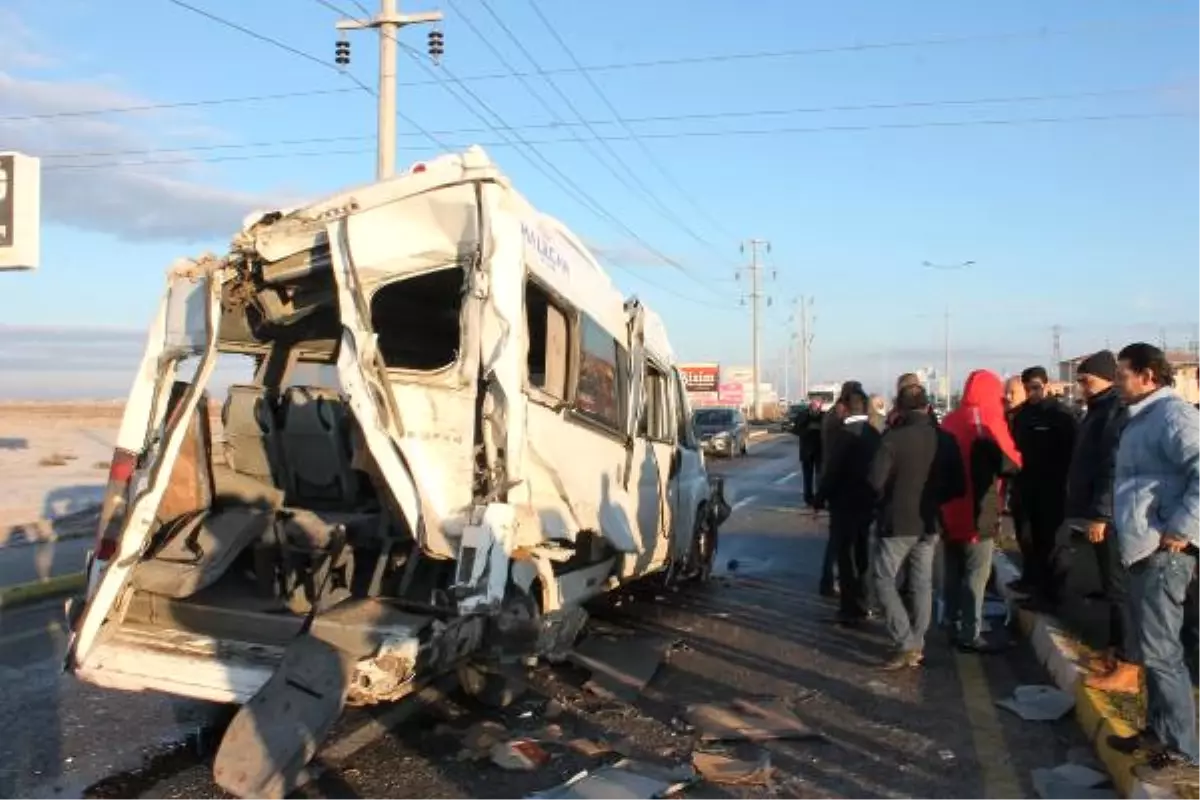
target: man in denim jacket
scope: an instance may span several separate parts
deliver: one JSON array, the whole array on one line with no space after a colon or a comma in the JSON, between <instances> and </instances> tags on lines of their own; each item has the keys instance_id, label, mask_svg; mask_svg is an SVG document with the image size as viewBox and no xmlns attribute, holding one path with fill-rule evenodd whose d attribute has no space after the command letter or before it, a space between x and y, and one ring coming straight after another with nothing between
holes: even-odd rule
<instances>
[{"instance_id":1,"label":"man in denim jacket","mask_svg":"<svg viewBox=\"0 0 1200 800\"><path fill-rule=\"evenodd\" d=\"M1200 414L1171 390L1171 368L1160 348L1137 342L1121 350L1116 382L1128 410L1128 421L1120 439L1115 463L1113 520L1122 562L1129 570L1129 610L1139 657L1146 673L1148 729L1129 737L1109 737L1111 746L1126 753L1143 752L1148 760L1135 769L1138 778L1168 787L1179 779L1193 781L1197 774L1198 750L1196 709L1181 639L1188 587L1196 567L1200 530Z\"/></svg>"}]
</instances>

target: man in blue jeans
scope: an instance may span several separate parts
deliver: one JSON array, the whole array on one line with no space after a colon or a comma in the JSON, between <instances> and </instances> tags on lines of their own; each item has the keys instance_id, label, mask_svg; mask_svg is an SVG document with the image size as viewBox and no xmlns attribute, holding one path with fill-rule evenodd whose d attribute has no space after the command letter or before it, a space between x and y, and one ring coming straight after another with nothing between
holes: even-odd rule
<instances>
[{"instance_id":1,"label":"man in blue jeans","mask_svg":"<svg viewBox=\"0 0 1200 800\"><path fill-rule=\"evenodd\" d=\"M1128 737L1109 736L1109 744L1120 752L1146 754L1146 762L1135 767L1135 774L1144 781L1168 787L1181 780L1195 781L1200 760L1196 708L1181 637L1185 624L1187 595L1196 565L1200 534L1200 413L1172 391L1171 368L1161 349L1139 342L1125 347L1118 356L1117 384L1129 411L1117 450L1114 481L1113 518L1121 560L1129 572L1128 598L1131 627L1137 639L1136 650L1146 675L1146 729Z\"/></svg>"},{"instance_id":2,"label":"man in blue jeans","mask_svg":"<svg viewBox=\"0 0 1200 800\"><path fill-rule=\"evenodd\" d=\"M946 448L930 415L928 396L920 385L903 387L897 399L898 413L882 439L869 470L869 483L878 502L877 531L879 544L871 567L877 598L883 609L885 625L896 652L882 667L890 671L917 668L923 663L924 639L930 623L933 594L933 562L938 533L938 507L953 495L949 488L956 483L959 494L962 490L961 462L955 458L954 476L948 466L950 457L957 456L952 443ZM896 576L908 567L907 589L911 599L911 615L900 596Z\"/></svg>"}]
</instances>

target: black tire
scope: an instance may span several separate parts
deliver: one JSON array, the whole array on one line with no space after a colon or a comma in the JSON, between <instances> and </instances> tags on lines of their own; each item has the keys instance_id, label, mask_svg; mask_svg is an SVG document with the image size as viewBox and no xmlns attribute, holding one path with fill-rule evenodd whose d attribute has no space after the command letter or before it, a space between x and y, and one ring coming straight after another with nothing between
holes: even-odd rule
<instances>
[{"instance_id":1,"label":"black tire","mask_svg":"<svg viewBox=\"0 0 1200 800\"><path fill-rule=\"evenodd\" d=\"M716 557L718 534L717 528L712 526L709 514L706 506L701 506L698 511L693 538L687 561L686 573L687 580L698 583L706 583L711 576Z\"/></svg>"}]
</instances>

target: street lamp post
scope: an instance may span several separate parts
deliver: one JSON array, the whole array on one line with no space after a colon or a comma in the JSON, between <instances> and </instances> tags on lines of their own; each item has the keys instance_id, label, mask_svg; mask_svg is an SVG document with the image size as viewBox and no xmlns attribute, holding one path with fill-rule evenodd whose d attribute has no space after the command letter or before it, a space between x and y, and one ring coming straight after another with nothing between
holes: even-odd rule
<instances>
[{"instance_id":1,"label":"street lamp post","mask_svg":"<svg viewBox=\"0 0 1200 800\"><path fill-rule=\"evenodd\" d=\"M951 318L949 301L947 302L944 311L944 355L945 387L945 407L947 411L951 410L952 385L951 372ZM960 271L975 265L975 261L970 260L951 264L938 264L928 261L923 261L922 266L928 269L943 271Z\"/></svg>"}]
</instances>

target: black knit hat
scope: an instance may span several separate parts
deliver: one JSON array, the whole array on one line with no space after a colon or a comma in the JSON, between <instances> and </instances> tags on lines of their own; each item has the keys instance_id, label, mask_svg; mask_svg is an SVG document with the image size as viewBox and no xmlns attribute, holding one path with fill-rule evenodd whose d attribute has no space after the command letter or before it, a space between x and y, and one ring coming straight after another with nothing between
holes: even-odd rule
<instances>
[{"instance_id":1,"label":"black knit hat","mask_svg":"<svg viewBox=\"0 0 1200 800\"><path fill-rule=\"evenodd\" d=\"M1077 375L1089 375L1109 381L1115 381L1117 363L1114 354L1108 350L1101 350L1085 358L1077 367Z\"/></svg>"}]
</instances>

